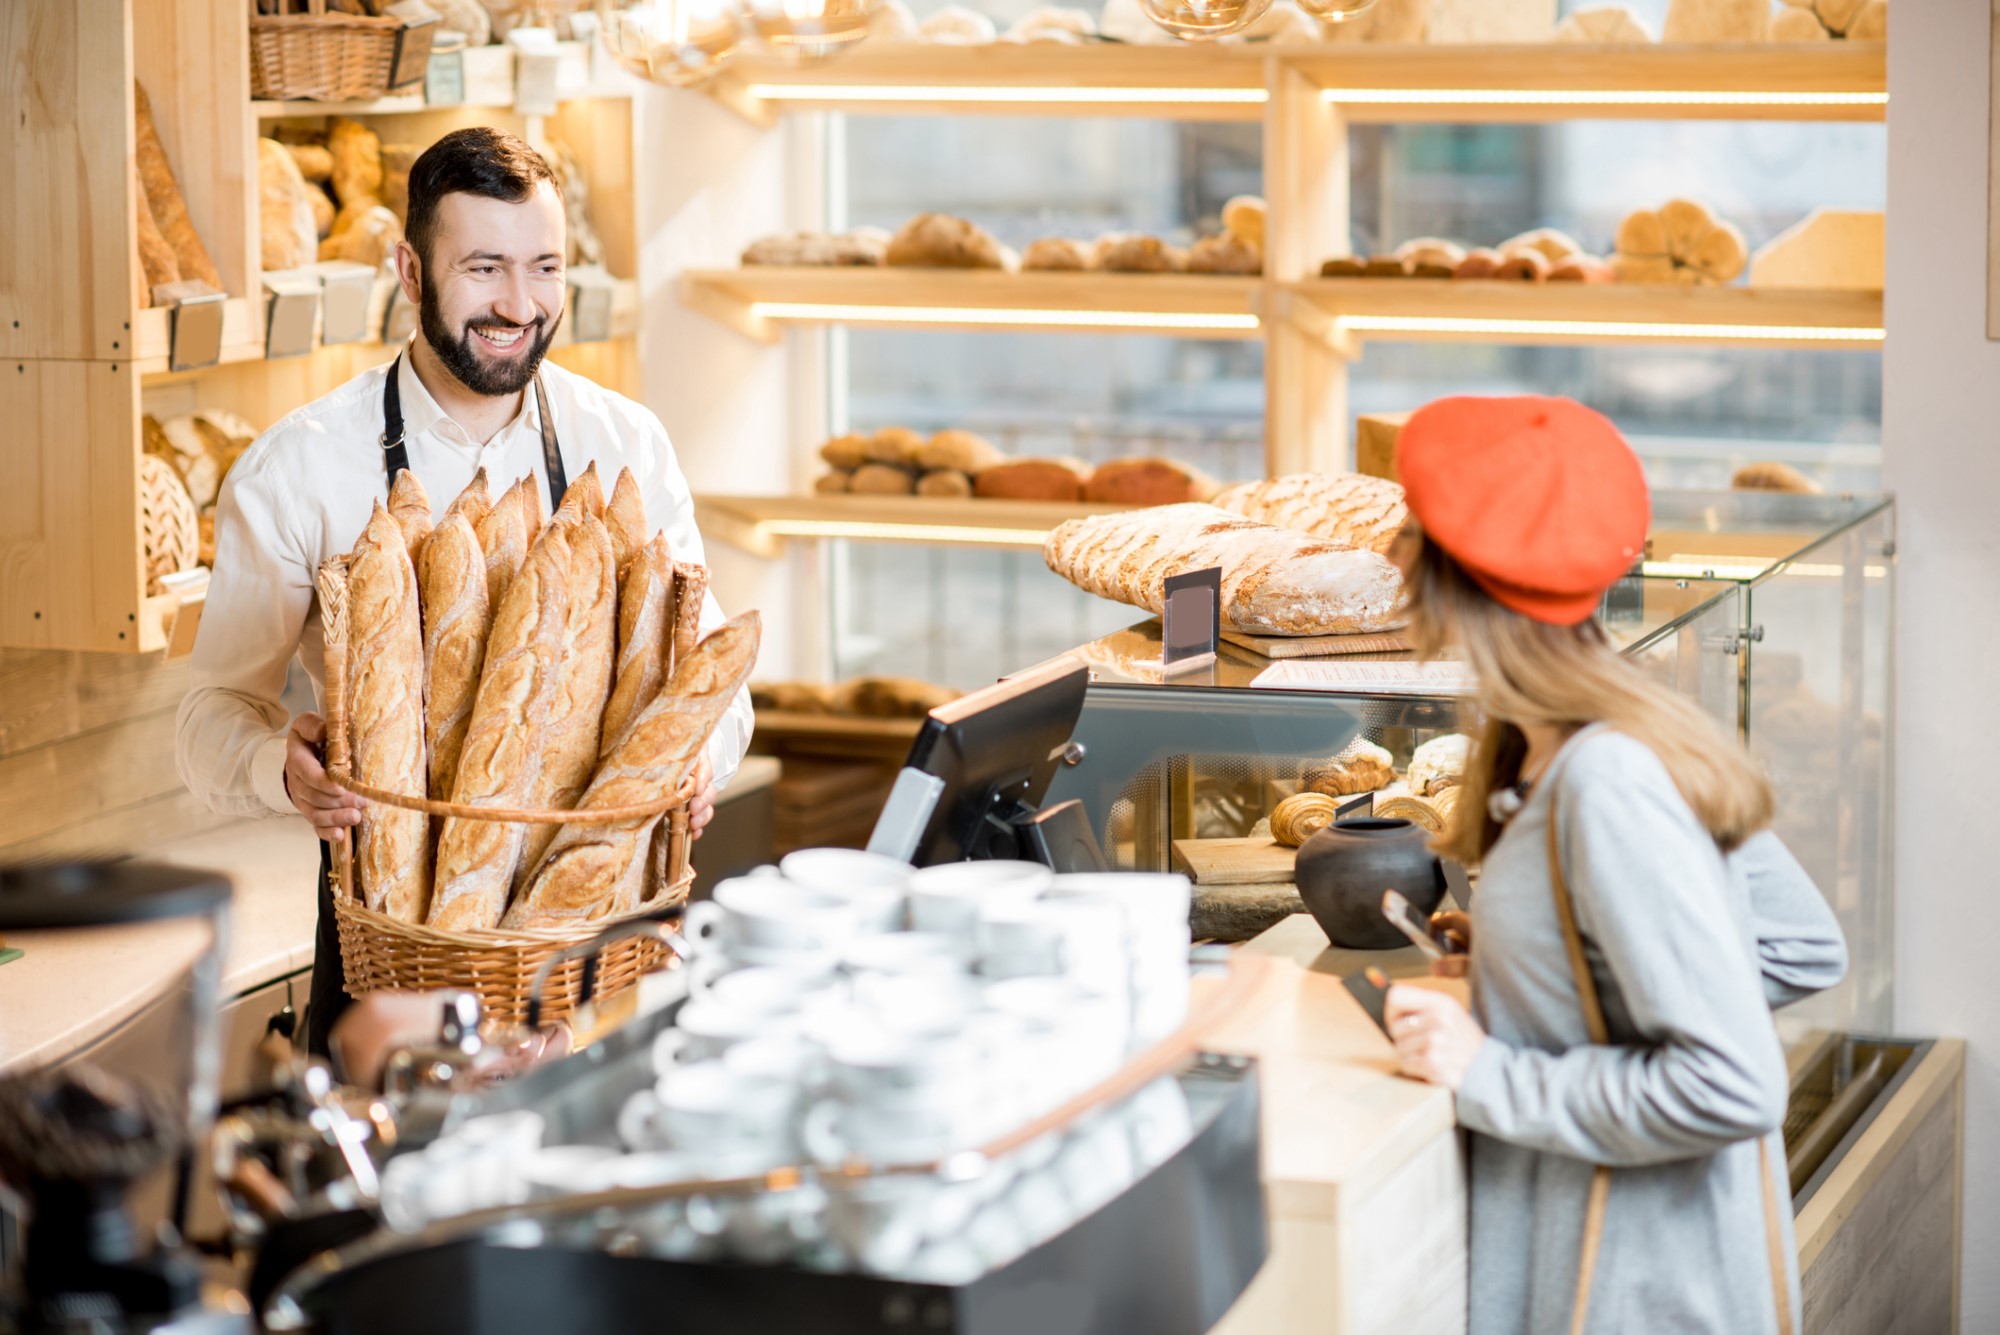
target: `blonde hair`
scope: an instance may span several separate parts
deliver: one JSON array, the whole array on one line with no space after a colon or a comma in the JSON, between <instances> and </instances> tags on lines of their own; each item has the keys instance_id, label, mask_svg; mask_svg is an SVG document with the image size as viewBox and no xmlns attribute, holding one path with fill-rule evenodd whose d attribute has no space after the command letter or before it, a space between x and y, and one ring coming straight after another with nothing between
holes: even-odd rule
<instances>
[{"instance_id":1,"label":"blonde hair","mask_svg":"<svg viewBox=\"0 0 2000 1335\"><path fill-rule=\"evenodd\" d=\"M1576 626L1555 626L1517 614L1494 600L1446 553L1426 540L1408 580L1413 638L1426 659L1454 649L1476 673L1483 723L1467 767L1456 817L1436 842L1439 853L1466 863L1480 862L1503 830L1487 811L1489 794L1517 783L1527 748L1522 726L1578 727L1600 722L1647 746L1658 757L1696 817L1725 852L1735 848L1773 819L1773 796L1769 782L1740 745L1688 699L1655 684L1617 653L1593 617Z\"/></svg>"}]
</instances>

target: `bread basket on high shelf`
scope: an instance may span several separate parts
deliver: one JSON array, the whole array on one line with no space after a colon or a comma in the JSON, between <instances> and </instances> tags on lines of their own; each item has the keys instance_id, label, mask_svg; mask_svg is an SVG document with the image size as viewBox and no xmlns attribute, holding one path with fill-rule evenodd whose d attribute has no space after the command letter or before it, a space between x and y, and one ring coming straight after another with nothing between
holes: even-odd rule
<instances>
[{"instance_id":1,"label":"bread basket on high shelf","mask_svg":"<svg viewBox=\"0 0 2000 1335\"><path fill-rule=\"evenodd\" d=\"M253 100L366 101L422 82L438 19L411 20L326 11L328 0L250 0L249 41Z\"/></svg>"},{"instance_id":2,"label":"bread basket on high shelf","mask_svg":"<svg viewBox=\"0 0 2000 1335\"><path fill-rule=\"evenodd\" d=\"M334 901L347 992L358 997L377 990L457 988L478 993L488 1017L516 1023L526 1020L536 971L554 954L601 934L617 917L534 931L502 929L455 931L402 920L368 908L357 893L352 835L334 848ZM673 794L641 805L573 810L542 810L475 806L383 791L354 781L350 769L347 556L336 556L322 563L318 575L325 658L326 769L331 778L370 801L439 816L530 824L609 824L662 815L651 848L643 900L625 919L656 917L685 903L694 875L689 858L690 833L686 805L692 791L692 776ZM636 984L642 975L667 966L672 952L659 938L634 936L607 946L596 958L587 996L585 959L559 961L542 988L542 1019L564 1019L587 1000L601 1001Z\"/></svg>"}]
</instances>

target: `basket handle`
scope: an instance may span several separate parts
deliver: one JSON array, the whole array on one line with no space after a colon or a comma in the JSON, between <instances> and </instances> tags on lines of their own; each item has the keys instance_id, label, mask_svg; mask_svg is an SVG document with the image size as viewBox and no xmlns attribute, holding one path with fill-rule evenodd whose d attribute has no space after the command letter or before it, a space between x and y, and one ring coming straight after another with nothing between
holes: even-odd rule
<instances>
[{"instance_id":1,"label":"basket handle","mask_svg":"<svg viewBox=\"0 0 2000 1335\"><path fill-rule=\"evenodd\" d=\"M584 960L580 1004L589 1004L594 994L598 957L604 949L620 941L636 937L646 937L660 942L684 963L689 959L690 947L681 935L662 923L647 919L638 919L617 924L584 941L571 945L549 955L538 968L531 982L526 1013L526 1026L531 1030L540 1029L543 1009L543 993L549 977L557 967L576 959Z\"/></svg>"}]
</instances>

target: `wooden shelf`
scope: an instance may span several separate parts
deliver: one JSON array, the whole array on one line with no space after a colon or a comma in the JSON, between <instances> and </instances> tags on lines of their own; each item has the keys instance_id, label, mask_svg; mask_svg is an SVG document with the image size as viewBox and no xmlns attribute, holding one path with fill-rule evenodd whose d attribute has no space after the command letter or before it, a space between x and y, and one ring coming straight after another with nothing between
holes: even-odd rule
<instances>
[{"instance_id":1,"label":"wooden shelf","mask_svg":"<svg viewBox=\"0 0 2000 1335\"><path fill-rule=\"evenodd\" d=\"M736 269L687 271L682 277L682 301L761 342L776 342L781 323L861 323L900 327L1055 332L1127 332L1203 338L1252 338L1260 327L1255 311L1261 282L1259 278L1177 274L1123 274L1034 271L1018 273L941 269L748 266Z\"/></svg>"},{"instance_id":2,"label":"wooden shelf","mask_svg":"<svg viewBox=\"0 0 2000 1335\"><path fill-rule=\"evenodd\" d=\"M793 740L798 738L908 742L914 740L925 720L918 718L866 718L802 712L759 709L755 715L755 730L761 741Z\"/></svg>"},{"instance_id":3,"label":"wooden shelf","mask_svg":"<svg viewBox=\"0 0 2000 1335\"><path fill-rule=\"evenodd\" d=\"M1504 46L1330 44L1276 47L1260 43L1159 46L994 43L977 46L871 42L831 63L805 66L741 58L707 89L750 118L766 123L787 109L906 115L962 114L1139 116L1188 120L1258 121L1267 114L1269 79L1293 72L1334 96L1349 122L1531 122L1601 118L1839 121L1880 121L1885 114L1886 44L1594 46L1552 43Z\"/></svg>"},{"instance_id":4,"label":"wooden shelf","mask_svg":"<svg viewBox=\"0 0 2000 1335\"><path fill-rule=\"evenodd\" d=\"M725 542L767 559L779 553L786 539L846 538L995 547L1039 547L1051 528L1070 519L1130 508L1101 504L834 494L822 496L696 496L696 522L706 538Z\"/></svg>"},{"instance_id":5,"label":"wooden shelf","mask_svg":"<svg viewBox=\"0 0 2000 1335\"><path fill-rule=\"evenodd\" d=\"M1325 316L1336 339L1593 345L1611 343L1716 343L1779 347L1875 349L1881 347L1883 307L1881 292L1565 283L1519 284L1484 281L1349 278L1307 280L1287 288Z\"/></svg>"},{"instance_id":6,"label":"wooden shelf","mask_svg":"<svg viewBox=\"0 0 2000 1335\"><path fill-rule=\"evenodd\" d=\"M252 101L252 116L259 121L332 116L364 117L408 115L461 110L511 110L515 104L514 51L503 44L467 49L463 54L465 67L464 96L458 102L428 103L421 91L363 101L318 101L310 100ZM599 98L629 98L639 83L621 71L600 72L595 66L591 43L560 42L557 95L559 101Z\"/></svg>"}]
</instances>

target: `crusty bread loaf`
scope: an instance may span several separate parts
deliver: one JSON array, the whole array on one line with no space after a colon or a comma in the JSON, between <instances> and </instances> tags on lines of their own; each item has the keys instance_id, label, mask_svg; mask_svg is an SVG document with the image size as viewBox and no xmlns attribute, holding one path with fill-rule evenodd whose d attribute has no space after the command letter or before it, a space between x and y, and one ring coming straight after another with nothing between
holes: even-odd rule
<instances>
[{"instance_id":1,"label":"crusty bread loaf","mask_svg":"<svg viewBox=\"0 0 2000 1335\"><path fill-rule=\"evenodd\" d=\"M635 554L623 574L619 600L615 680L600 732L600 756L614 749L627 724L651 701L666 677L672 630L669 620L674 569L665 535L657 535Z\"/></svg>"},{"instance_id":2,"label":"crusty bread loaf","mask_svg":"<svg viewBox=\"0 0 2000 1335\"><path fill-rule=\"evenodd\" d=\"M1408 517L1402 486L1386 479L1346 473L1288 475L1227 488L1214 497L1214 505L1259 522L1295 530L1343 547L1386 553Z\"/></svg>"},{"instance_id":3,"label":"crusty bread loaf","mask_svg":"<svg viewBox=\"0 0 2000 1335\"><path fill-rule=\"evenodd\" d=\"M517 482L488 511L476 524L475 529L486 566L489 606L496 618L512 581L520 571L528 555L528 545L521 501L521 483Z\"/></svg>"},{"instance_id":4,"label":"crusty bread loaf","mask_svg":"<svg viewBox=\"0 0 2000 1335\"><path fill-rule=\"evenodd\" d=\"M848 479L848 491L860 494L893 495L908 495L914 493L916 481L914 474L909 469L882 463L867 463L856 469Z\"/></svg>"},{"instance_id":5,"label":"crusty bread loaf","mask_svg":"<svg viewBox=\"0 0 2000 1335\"><path fill-rule=\"evenodd\" d=\"M755 666L761 624L754 610L731 620L696 648L636 719L594 775L578 806L599 809L641 804L674 792L694 767L708 738ZM532 929L593 920L635 907L641 898L652 835L658 816L608 824L564 826L505 919L507 928Z\"/></svg>"},{"instance_id":6,"label":"crusty bread loaf","mask_svg":"<svg viewBox=\"0 0 2000 1335\"><path fill-rule=\"evenodd\" d=\"M911 463L923 470L953 469L973 475L1005 461L1004 454L984 438L971 432L947 428L936 433L916 450Z\"/></svg>"},{"instance_id":7,"label":"crusty bread loaf","mask_svg":"<svg viewBox=\"0 0 2000 1335\"><path fill-rule=\"evenodd\" d=\"M157 129L145 88L135 80L135 157L141 183L158 230L174 252L180 279L204 282L214 292L226 291L220 276L195 229Z\"/></svg>"},{"instance_id":8,"label":"crusty bread loaf","mask_svg":"<svg viewBox=\"0 0 2000 1335\"><path fill-rule=\"evenodd\" d=\"M475 806L529 806L540 769L541 740L559 679L569 599L570 551L566 528L552 528L537 540L518 576L510 582L488 638L486 660L460 763L452 801ZM444 931L493 928L505 910L522 847L525 828L515 823L448 818L440 840L435 890L427 923Z\"/></svg>"},{"instance_id":9,"label":"crusty bread loaf","mask_svg":"<svg viewBox=\"0 0 2000 1335\"><path fill-rule=\"evenodd\" d=\"M1090 472L1087 466L1075 459L1022 459L1007 462L982 470L974 480L975 494L982 498L1048 501L1076 501L1082 498L1084 486Z\"/></svg>"},{"instance_id":10,"label":"crusty bread loaf","mask_svg":"<svg viewBox=\"0 0 2000 1335\"><path fill-rule=\"evenodd\" d=\"M834 469L815 479L813 487L816 494L846 494L850 489L852 470Z\"/></svg>"},{"instance_id":11,"label":"crusty bread loaf","mask_svg":"<svg viewBox=\"0 0 2000 1335\"><path fill-rule=\"evenodd\" d=\"M353 771L361 783L414 797L426 791L425 752L422 714L424 657L417 580L400 527L378 502L350 560L348 579L349 651ZM403 921L422 922L431 896L427 817L381 802L364 806L358 831L357 868L365 905Z\"/></svg>"},{"instance_id":12,"label":"crusty bread loaf","mask_svg":"<svg viewBox=\"0 0 2000 1335\"><path fill-rule=\"evenodd\" d=\"M1098 238L1094 251L1095 267L1106 272L1181 272L1187 269L1187 253L1153 236L1127 233L1112 233Z\"/></svg>"},{"instance_id":13,"label":"crusty bread loaf","mask_svg":"<svg viewBox=\"0 0 2000 1335\"><path fill-rule=\"evenodd\" d=\"M934 267L1013 270L1018 267L1018 257L981 228L967 220L944 214L932 212L920 214L898 229L887 245L884 262L891 266Z\"/></svg>"},{"instance_id":14,"label":"crusty bread loaf","mask_svg":"<svg viewBox=\"0 0 2000 1335\"><path fill-rule=\"evenodd\" d=\"M1189 272L1228 275L1256 275L1262 273L1262 255L1259 247L1230 233L1226 232L1197 240L1187 253L1186 267Z\"/></svg>"},{"instance_id":15,"label":"crusty bread loaf","mask_svg":"<svg viewBox=\"0 0 2000 1335\"><path fill-rule=\"evenodd\" d=\"M423 545L433 528L430 502L426 491L413 469L405 468L398 472L390 490L387 505L388 510L402 530L407 549L413 560L420 559Z\"/></svg>"},{"instance_id":16,"label":"crusty bread loaf","mask_svg":"<svg viewBox=\"0 0 2000 1335\"><path fill-rule=\"evenodd\" d=\"M1210 500L1220 489L1217 482L1198 469L1165 458L1126 458L1107 461L1096 468L1084 486L1084 499L1089 502L1146 506Z\"/></svg>"},{"instance_id":17,"label":"crusty bread loaf","mask_svg":"<svg viewBox=\"0 0 2000 1335\"><path fill-rule=\"evenodd\" d=\"M862 462L873 462L911 468L917 464L919 455L927 443L927 438L920 433L905 427L892 426L882 428L869 437Z\"/></svg>"},{"instance_id":18,"label":"crusty bread loaf","mask_svg":"<svg viewBox=\"0 0 2000 1335\"><path fill-rule=\"evenodd\" d=\"M610 539L602 521L588 511L588 496L581 498L566 497L550 527L568 527L570 592L558 684L542 733L541 762L532 804L539 809L565 810L573 807L587 784L600 752L600 735L614 671L618 616L617 579ZM528 830L516 883L523 882L557 831L556 825L538 825Z\"/></svg>"},{"instance_id":19,"label":"crusty bread loaf","mask_svg":"<svg viewBox=\"0 0 2000 1335\"><path fill-rule=\"evenodd\" d=\"M423 625L424 717L430 796L448 801L455 785L460 756L478 688L491 616L485 563L473 528L455 504L425 543L419 562L419 583ZM432 820L438 834L442 833L442 818Z\"/></svg>"},{"instance_id":20,"label":"crusty bread loaf","mask_svg":"<svg viewBox=\"0 0 2000 1335\"><path fill-rule=\"evenodd\" d=\"M1222 568L1221 615L1224 626L1244 633L1289 636L1368 633L1400 625L1401 581L1394 566L1375 552L1350 550L1294 531L1263 525L1211 505L1191 503L1086 517L1060 524L1045 541L1044 558L1054 571L1092 593L1159 613L1163 606L1162 582L1170 575L1212 567Z\"/></svg>"},{"instance_id":21,"label":"crusty bread loaf","mask_svg":"<svg viewBox=\"0 0 2000 1335\"><path fill-rule=\"evenodd\" d=\"M603 519L611 544L615 569L623 571L628 563L647 543L647 524L642 496L636 479L628 468L621 468L604 511Z\"/></svg>"},{"instance_id":22,"label":"crusty bread loaf","mask_svg":"<svg viewBox=\"0 0 2000 1335\"><path fill-rule=\"evenodd\" d=\"M260 137L257 142L258 155L260 267L265 271L294 269L313 262L317 255L318 234L311 197L312 193L291 154L275 140Z\"/></svg>"}]
</instances>

